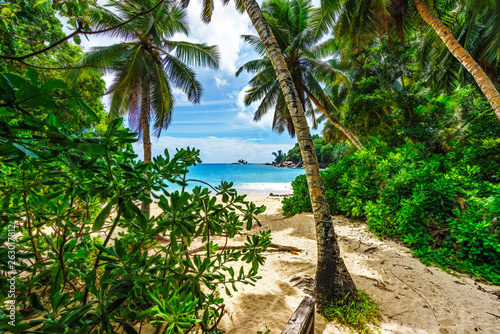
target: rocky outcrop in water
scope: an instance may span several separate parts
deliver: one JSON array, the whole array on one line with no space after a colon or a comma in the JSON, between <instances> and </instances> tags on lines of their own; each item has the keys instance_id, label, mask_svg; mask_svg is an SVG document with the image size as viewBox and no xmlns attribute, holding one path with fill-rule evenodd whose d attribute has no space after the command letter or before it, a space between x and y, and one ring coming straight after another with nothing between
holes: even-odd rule
<instances>
[{"instance_id":1,"label":"rocky outcrop in water","mask_svg":"<svg viewBox=\"0 0 500 334\"><path fill-rule=\"evenodd\" d=\"M304 168L304 165L302 161L299 161L298 163L291 161L283 161L281 162L276 164L275 162L273 165L274 167L283 168ZM326 169L329 165L329 163L320 163L319 165L320 169Z\"/></svg>"}]
</instances>

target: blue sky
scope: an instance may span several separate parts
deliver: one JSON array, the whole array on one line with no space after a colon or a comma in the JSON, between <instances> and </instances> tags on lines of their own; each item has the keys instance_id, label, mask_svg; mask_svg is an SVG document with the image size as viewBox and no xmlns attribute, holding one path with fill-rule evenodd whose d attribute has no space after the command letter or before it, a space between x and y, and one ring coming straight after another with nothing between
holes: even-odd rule
<instances>
[{"instance_id":1,"label":"blue sky","mask_svg":"<svg viewBox=\"0 0 500 334\"><path fill-rule=\"evenodd\" d=\"M221 54L221 65L218 71L202 68L195 68L204 90L200 105L191 105L180 91L175 92L176 101L172 123L159 139L152 139L153 155L162 154L166 148L173 153L176 148L195 147L201 150L201 158L205 163L232 162L242 159L252 162L269 162L274 159L271 153L281 149L286 152L295 144L296 140L291 138L285 133L281 135L271 132L272 113L267 114L260 122L253 122L253 115L257 104L246 107L243 102L244 93L250 76L244 72L236 79L235 72L244 63L258 57L240 37L243 34L257 34L247 16L237 13L232 3L225 7L221 5L221 1L217 1L212 22L207 25L200 21L201 4L200 0L192 0L186 14L190 30L189 37L179 35L176 39L219 46ZM119 41L101 37L93 37L88 41L82 38L82 47L111 45ZM138 144L133 148L142 157L142 145ZM113 77L108 76L104 78L108 84ZM319 0L314 0L314 4L319 5ZM108 99L104 98L103 102L107 105Z\"/></svg>"}]
</instances>

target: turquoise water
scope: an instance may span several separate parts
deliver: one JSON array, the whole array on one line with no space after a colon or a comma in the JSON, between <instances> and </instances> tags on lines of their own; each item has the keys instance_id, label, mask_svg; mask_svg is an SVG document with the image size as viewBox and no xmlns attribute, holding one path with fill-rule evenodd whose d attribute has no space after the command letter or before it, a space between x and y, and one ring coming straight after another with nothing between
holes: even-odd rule
<instances>
[{"instance_id":1,"label":"turquoise water","mask_svg":"<svg viewBox=\"0 0 500 334\"><path fill-rule=\"evenodd\" d=\"M267 165L255 164L245 165L215 164L205 163L189 168L190 172L186 175L188 179L195 179L203 181L215 186L219 185L222 181L233 182L235 187L239 192L247 194L260 193L288 194L292 193L291 182L299 175L304 174L304 169L278 168ZM190 182L189 189L202 184L197 182ZM181 189L173 186L168 190Z\"/></svg>"}]
</instances>

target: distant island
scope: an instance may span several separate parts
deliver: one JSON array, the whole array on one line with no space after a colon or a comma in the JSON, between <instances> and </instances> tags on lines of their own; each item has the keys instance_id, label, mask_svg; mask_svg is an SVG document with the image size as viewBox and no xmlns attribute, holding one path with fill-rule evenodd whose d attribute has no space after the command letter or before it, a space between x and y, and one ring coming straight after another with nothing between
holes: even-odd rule
<instances>
[{"instance_id":1,"label":"distant island","mask_svg":"<svg viewBox=\"0 0 500 334\"><path fill-rule=\"evenodd\" d=\"M237 162L232 163L232 165L250 165L246 160L242 159L239 159L241 160L237 160L239 161Z\"/></svg>"}]
</instances>

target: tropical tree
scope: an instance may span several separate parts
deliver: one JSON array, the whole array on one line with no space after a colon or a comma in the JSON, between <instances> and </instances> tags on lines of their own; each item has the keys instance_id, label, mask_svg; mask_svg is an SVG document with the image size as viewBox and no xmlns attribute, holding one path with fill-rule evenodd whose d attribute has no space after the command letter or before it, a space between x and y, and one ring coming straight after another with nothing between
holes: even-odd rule
<instances>
[{"instance_id":1,"label":"tropical tree","mask_svg":"<svg viewBox=\"0 0 500 334\"><path fill-rule=\"evenodd\" d=\"M136 131L142 139L144 152L144 162L149 163L152 159L150 133L152 128L154 135L159 137L162 131L167 129L171 122L175 103L172 85L181 89L192 103L199 103L203 91L194 71L188 66L206 66L217 69L219 61L219 54L216 47L182 41L172 41L171 38L177 33L187 34L188 30L185 20L185 10L173 4L162 3L154 10L145 15L137 16L144 12L144 8L151 8L158 4L156 0L112 0L108 2L114 10L109 10L99 7L94 9L92 18L95 23L95 29L104 30L114 27L119 27L108 31L109 36L122 38L124 42L104 47L96 47L75 65L74 67L95 66L115 74L115 79L108 91L112 96L109 117L113 118L128 114L129 126ZM73 70L73 76L87 70Z\"/></svg>"},{"instance_id":2,"label":"tropical tree","mask_svg":"<svg viewBox=\"0 0 500 334\"><path fill-rule=\"evenodd\" d=\"M349 48L358 48L369 41L374 36L382 32L386 32L390 35L391 28L395 28L400 39L404 39L405 33L409 27L414 26L423 20L430 26L444 43L449 51L472 76L494 110L496 116L500 121L500 94L492 81L480 65L463 46L459 43L450 30L439 17L440 9L447 8L450 3L454 5L457 1L434 1L432 10L425 0L392 0L388 1L354 0L342 0L336 1L322 0L322 7L315 19L319 27L335 26L334 31L337 36L347 36ZM480 5L474 2L474 6Z\"/></svg>"},{"instance_id":3,"label":"tropical tree","mask_svg":"<svg viewBox=\"0 0 500 334\"><path fill-rule=\"evenodd\" d=\"M453 35L457 36L457 40L472 56L479 63L495 86L497 87L500 61L500 54L498 50L500 46L499 11L500 2L484 0L479 2L461 1L459 6L455 3L453 8L458 8L458 10L441 10L440 16L446 23ZM474 79L470 74L450 52L444 44L440 41L439 37L430 26L422 37L419 58L423 67L428 75L430 83L438 89L443 89L448 93L452 93L459 84L474 84Z\"/></svg>"},{"instance_id":4,"label":"tropical tree","mask_svg":"<svg viewBox=\"0 0 500 334\"><path fill-rule=\"evenodd\" d=\"M314 38L310 20L312 8L310 0L269 0L262 4L265 17L274 35L278 36L277 40L289 69L299 96L303 108L309 115L314 115L313 105L317 108L331 124L341 131L357 148L364 148L356 136L337 120L333 115L335 107L323 88L321 81L327 81L329 85L335 82L347 80L343 73L337 70L325 61L319 60L321 56L327 54L334 44L332 39L320 44L319 36ZM294 133L293 124L274 70L261 40L257 36L247 35L244 38L262 58L250 61L240 67L236 74L237 76L244 70L250 73L257 73L250 81L250 89L244 98L247 105L262 100L255 113L254 120L258 121L270 110L274 108L273 129L279 133L287 129L292 137Z\"/></svg>"},{"instance_id":5,"label":"tropical tree","mask_svg":"<svg viewBox=\"0 0 500 334\"><path fill-rule=\"evenodd\" d=\"M272 154L275 158L274 162L272 163L277 164L278 164L286 158L286 155L282 153L284 152L281 150L276 151L278 152L272 152Z\"/></svg>"},{"instance_id":6,"label":"tropical tree","mask_svg":"<svg viewBox=\"0 0 500 334\"><path fill-rule=\"evenodd\" d=\"M337 237L334 231L331 215L322 181L316 153L302 105L289 70L277 41L258 4L255 0L235 0L236 8L241 11L245 10L257 32L269 57L275 71L294 125L303 160L316 226L316 232L318 252L317 262L315 294L319 308L324 308L333 300L340 300L348 294L352 296L355 291L356 287L340 255L340 249ZM203 8L202 19L206 22L210 21L214 6L214 0L203 1ZM187 6L190 0L182 0L183 5ZM225 4L230 0L222 0Z\"/></svg>"}]
</instances>

